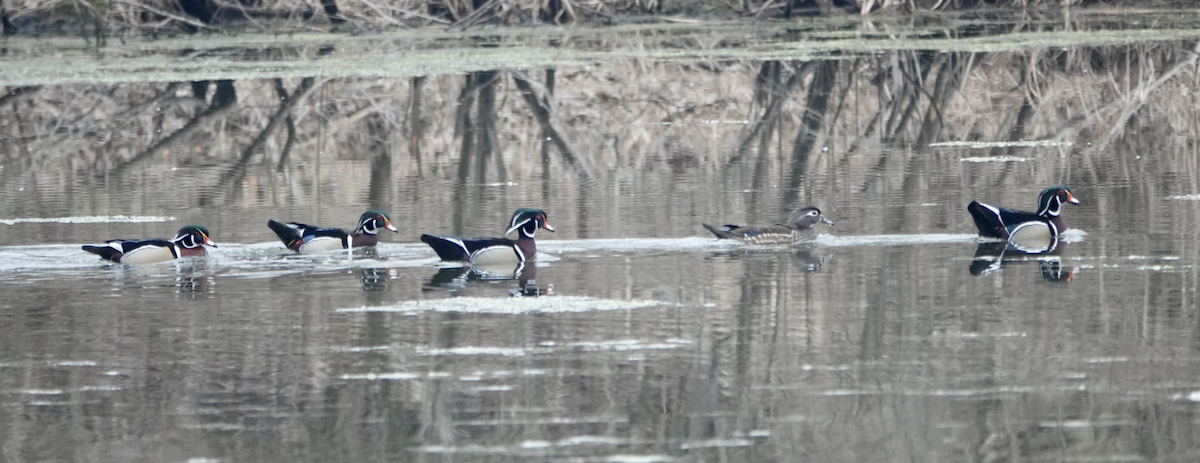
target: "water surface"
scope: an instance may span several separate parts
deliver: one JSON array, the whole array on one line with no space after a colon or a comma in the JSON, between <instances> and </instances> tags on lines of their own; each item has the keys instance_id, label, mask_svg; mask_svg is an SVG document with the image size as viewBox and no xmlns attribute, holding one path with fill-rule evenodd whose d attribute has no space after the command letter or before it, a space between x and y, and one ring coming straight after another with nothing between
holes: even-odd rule
<instances>
[{"instance_id":1,"label":"water surface","mask_svg":"<svg viewBox=\"0 0 1200 463\"><path fill-rule=\"evenodd\" d=\"M1180 22L1143 23L1082 15L997 20L994 29L1078 40L1040 44L1001 35L978 18L942 19L949 39L909 45L930 30L915 24L884 48L839 46L778 56L754 45L705 48L696 29L645 32L690 43L679 54L615 52L627 32L489 31L528 44L556 34L595 35L600 45L556 48L553 57L521 51L530 61L453 68L453 53L482 53L443 33L341 39L327 59L359 62L355 70L329 66L313 38L247 37L244 44L285 41L313 55L239 55L253 73L119 69L35 74L0 109L0 426L5 459L129 461L791 461L1194 461L1200 396L1200 326L1196 314L1198 223L1194 35ZM964 207L971 199L1031 210L1040 189L1066 183L1082 203L1064 211L1070 229L1053 253L1025 255L978 238ZM421 233L498 236L517 207L545 208L556 233L538 232L539 260L522 268L471 269L441 262L418 238ZM296 257L275 240L264 222L274 219L347 227L367 208L385 209L400 229L373 250ZM218 245L207 258L136 267L104 264L78 247L114 237L167 237L191 222L208 226ZM708 237L699 223L772 223L811 203L837 224L813 242L790 246L745 246ZM857 22L824 27L720 25L714 34L789 37L760 41L775 47L877 33ZM438 43L430 69L363 62L374 47L390 49L410 38ZM216 38L194 41L197 51L232 46ZM79 58L68 49L58 62L70 71ZM529 92L554 111L542 119ZM1186 11L1140 17L1186 18ZM137 61L92 56L100 64ZM726 49L705 59L694 50ZM168 40L146 48L179 49Z\"/></svg>"}]
</instances>

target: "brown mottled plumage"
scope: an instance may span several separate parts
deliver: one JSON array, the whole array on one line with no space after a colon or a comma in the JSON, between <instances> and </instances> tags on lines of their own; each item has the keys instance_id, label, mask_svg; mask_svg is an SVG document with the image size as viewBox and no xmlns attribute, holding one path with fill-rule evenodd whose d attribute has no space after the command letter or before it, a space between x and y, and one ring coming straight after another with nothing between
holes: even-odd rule
<instances>
[{"instance_id":1,"label":"brown mottled plumage","mask_svg":"<svg viewBox=\"0 0 1200 463\"><path fill-rule=\"evenodd\" d=\"M831 226L834 224L822 216L820 210L814 207L806 207L798 210L790 217L787 224L777 224L766 226L742 226L729 224L717 227L706 224L701 224L720 239L734 239L742 241L748 244L790 244L814 239L819 233L812 226L818 223L825 223Z\"/></svg>"}]
</instances>

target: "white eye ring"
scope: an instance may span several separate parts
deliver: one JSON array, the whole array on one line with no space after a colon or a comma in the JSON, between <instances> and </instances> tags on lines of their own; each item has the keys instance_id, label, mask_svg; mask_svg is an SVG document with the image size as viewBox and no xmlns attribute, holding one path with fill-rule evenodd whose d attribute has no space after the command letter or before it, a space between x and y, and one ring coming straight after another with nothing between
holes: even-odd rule
<instances>
[{"instance_id":1,"label":"white eye ring","mask_svg":"<svg viewBox=\"0 0 1200 463\"><path fill-rule=\"evenodd\" d=\"M815 211L811 211L806 215L811 216L815 216L819 214L819 212L814 210Z\"/></svg>"}]
</instances>

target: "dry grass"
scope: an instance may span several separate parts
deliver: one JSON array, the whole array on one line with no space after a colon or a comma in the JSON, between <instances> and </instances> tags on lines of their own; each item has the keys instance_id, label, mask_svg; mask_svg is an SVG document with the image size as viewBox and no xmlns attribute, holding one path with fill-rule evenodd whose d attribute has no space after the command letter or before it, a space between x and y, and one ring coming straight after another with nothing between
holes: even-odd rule
<instances>
[{"instance_id":1,"label":"dry grass","mask_svg":"<svg viewBox=\"0 0 1200 463\"><path fill-rule=\"evenodd\" d=\"M1166 136L1200 137L1195 114L1196 75L1193 46L1179 43L1036 52L960 55L949 58L969 65L943 68L901 52L839 63L828 112L820 129L822 138L854 140L858 146L916 142L923 128L933 123L941 127L938 140L1008 141L1019 119L1023 127L1020 139L1053 138L1100 145L1120 138L1125 129L1155 130ZM662 63L634 60L558 70L553 100L554 116L571 144L593 169L644 168L671 161L721 170L738 152L730 141L745 138L764 110L755 100L758 62ZM190 87L162 83L50 87L22 95L3 109L0 132L9 141L6 156L13 161L46 167L102 171L125 161L182 126L210 103L192 98ZM378 140L362 127L369 119L384 124L392 135L386 142L407 150L408 135L419 123L421 151L411 154L412 167L450 172L461 155L461 140L455 129L464 81L461 76L445 75L425 78L419 111L410 112L411 79L339 79L324 83L292 112L298 134L291 158L298 161L320 155L354 156ZM197 148L219 139L219 149L201 149L196 156L233 157L257 135L279 108L272 81L237 81L237 107L193 137ZM495 118L502 155L510 172L537 171L539 165L517 154L540 152L539 126L511 79L502 72L495 84L496 114L485 115L468 105L470 119ZM797 91L785 97L779 122L770 129L771 145L788 154L806 107L804 90L810 77L804 76ZM916 88L893 79L898 69L924 66L933 68ZM267 164L279 159L284 141L280 130L258 155ZM936 85L943 73L952 83L939 105L929 103L939 95ZM786 168L788 158L773 155L765 159L774 171ZM300 81L288 79L283 87L292 92ZM544 79L541 71L527 73L535 82Z\"/></svg>"},{"instance_id":2,"label":"dry grass","mask_svg":"<svg viewBox=\"0 0 1200 463\"><path fill-rule=\"evenodd\" d=\"M339 0L337 21L345 21L359 31L386 27L421 27L451 24L467 27L483 24L574 23L592 21L612 22L649 15L748 17L762 18L785 13L785 0L748 1L744 0L457 0ZM210 22L185 13L177 0L6 0L3 12L20 30L41 33L76 33L82 26L97 27L105 32L150 32L203 29L247 29L273 32L310 29L327 30L333 25L320 0L208 0L216 13ZM976 3L959 0L867 0L860 2L862 14L908 14L925 11L945 11L978 7ZM1086 6L1095 2L1085 0L1006 0L985 6L1030 8L1045 7ZM831 14L840 11L830 6L822 9ZM1136 2L1129 6L1148 7L1145 2Z\"/></svg>"}]
</instances>

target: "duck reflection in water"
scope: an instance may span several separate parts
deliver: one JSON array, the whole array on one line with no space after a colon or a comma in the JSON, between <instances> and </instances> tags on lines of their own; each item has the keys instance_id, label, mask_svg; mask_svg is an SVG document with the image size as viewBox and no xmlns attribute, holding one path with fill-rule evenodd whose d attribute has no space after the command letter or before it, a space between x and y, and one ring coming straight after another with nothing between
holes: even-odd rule
<instances>
[{"instance_id":1,"label":"duck reflection in water","mask_svg":"<svg viewBox=\"0 0 1200 463\"><path fill-rule=\"evenodd\" d=\"M517 286L509 289L509 294L514 297L533 296L544 296L553 294L553 285L539 286L536 280L537 268L532 262L520 262L515 267L507 266L470 265L459 267L448 267L442 268L432 277L429 286L446 289L450 291L458 291L470 286L472 282L482 282L491 283L505 281L517 281Z\"/></svg>"},{"instance_id":2,"label":"duck reflection in water","mask_svg":"<svg viewBox=\"0 0 1200 463\"><path fill-rule=\"evenodd\" d=\"M397 279L397 273L395 269L374 267L365 267L360 270L360 276L363 291L373 292L378 291L387 291L390 280Z\"/></svg>"},{"instance_id":3,"label":"duck reflection in water","mask_svg":"<svg viewBox=\"0 0 1200 463\"><path fill-rule=\"evenodd\" d=\"M795 246L787 250L787 260L794 266L805 272L815 273L820 272L823 265L831 257L828 253L816 251L821 248L812 249L802 245L798 250ZM782 251L775 249L754 249L739 248L729 251L715 252L714 255L724 255L735 261L740 260L746 260L754 256L765 256L778 255L782 257Z\"/></svg>"},{"instance_id":4,"label":"duck reflection in water","mask_svg":"<svg viewBox=\"0 0 1200 463\"><path fill-rule=\"evenodd\" d=\"M1045 281L1053 283L1069 283L1073 277L1073 267L1062 265L1061 255L1067 245L1056 238L1048 242L1042 243L1021 243L1013 241L983 242L978 245L969 268L970 274L978 276L987 275L999 270L1005 265L1028 262L1039 262L1041 278Z\"/></svg>"},{"instance_id":5,"label":"duck reflection in water","mask_svg":"<svg viewBox=\"0 0 1200 463\"><path fill-rule=\"evenodd\" d=\"M194 299L200 297L211 297L215 290L215 281L210 270L205 261L196 261L192 265L182 266L178 266L174 269L176 274L174 284L176 292L188 298Z\"/></svg>"}]
</instances>

